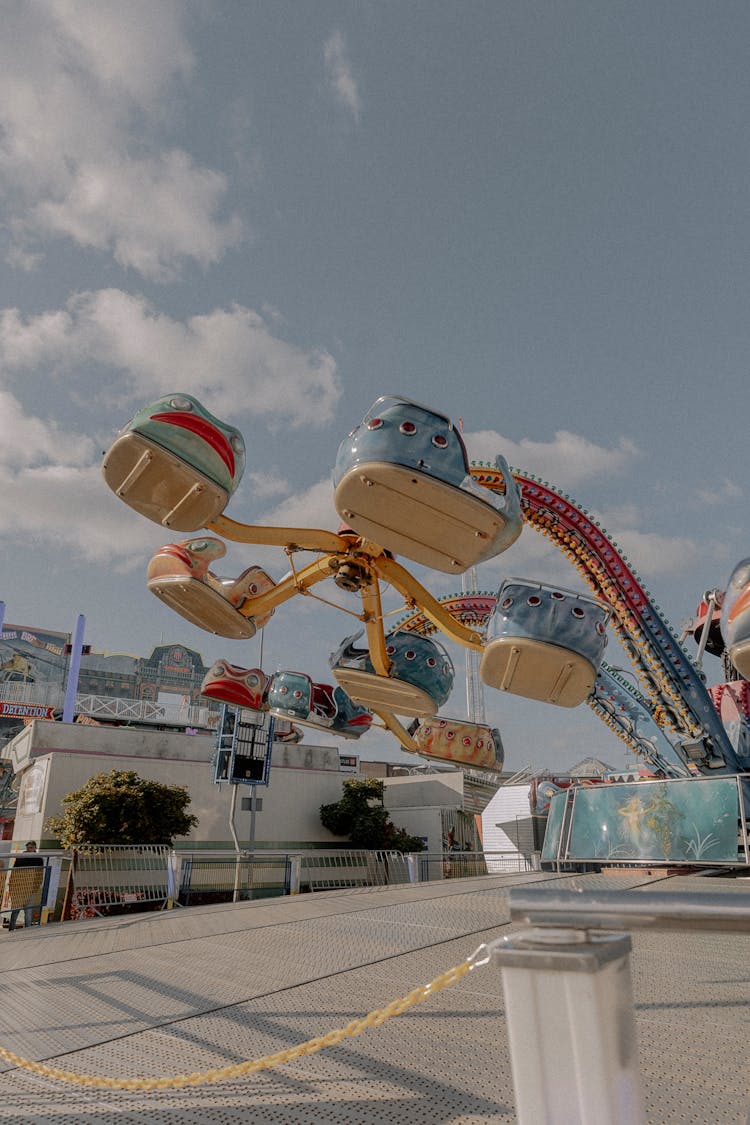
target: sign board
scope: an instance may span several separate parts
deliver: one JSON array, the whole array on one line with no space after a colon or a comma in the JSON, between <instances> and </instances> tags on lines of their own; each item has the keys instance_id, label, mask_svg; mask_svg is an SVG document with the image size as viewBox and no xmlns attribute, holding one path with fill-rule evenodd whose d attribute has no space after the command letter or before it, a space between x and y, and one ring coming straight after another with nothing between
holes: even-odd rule
<instances>
[{"instance_id":1,"label":"sign board","mask_svg":"<svg viewBox=\"0 0 750 1125\"><path fill-rule=\"evenodd\" d=\"M56 708L40 705L27 703L17 702L0 701L0 718L48 719L52 719Z\"/></svg>"}]
</instances>

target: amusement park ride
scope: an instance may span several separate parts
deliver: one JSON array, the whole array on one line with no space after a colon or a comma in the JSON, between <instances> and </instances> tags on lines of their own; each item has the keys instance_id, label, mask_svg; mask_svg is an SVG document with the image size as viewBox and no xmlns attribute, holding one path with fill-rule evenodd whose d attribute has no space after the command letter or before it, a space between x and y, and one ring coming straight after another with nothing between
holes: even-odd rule
<instances>
[{"instance_id":1,"label":"amusement park ride","mask_svg":"<svg viewBox=\"0 0 750 1125\"><path fill-rule=\"evenodd\" d=\"M381 397L340 445L333 475L333 503L342 523L339 531L245 525L222 514L241 480L246 450L240 431L216 419L188 394L171 394L142 410L126 425L104 457L105 482L126 504L173 533L211 532L160 547L148 565L147 588L183 617L211 633L234 639L251 638L284 603L329 581L359 600L361 631L345 638L329 658L334 685L315 683L303 672L244 669L220 659L210 670L201 689L206 696L355 739L375 723L391 731L405 751L470 767L500 771L504 760L499 732L485 723L439 715L453 688L454 666L438 634L477 654L481 681L489 687L566 708L585 703L661 778L736 775L750 767L750 559L736 566L725 591L707 593L692 627L699 657L689 657L626 559L596 521L570 497L529 474L511 470L501 455L494 464L469 463L460 430L446 416L403 398ZM437 599L395 556L447 574L462 575L512 546L527 524L543 534L562 551L590 587L591 596L520 578L506 578L495 595L467 591ZM249 566L235 580L218 576L211 568L226 552L225 541L279 547L287 556L290 572L277 583L259 566ZM602 661L610 627L632 663L637 688ZM708 689L700 665L705 650L724 659L725 684ZM387 628L380 586L386 584L403 598L402 617Z\"/></svg>"}]
</instances>

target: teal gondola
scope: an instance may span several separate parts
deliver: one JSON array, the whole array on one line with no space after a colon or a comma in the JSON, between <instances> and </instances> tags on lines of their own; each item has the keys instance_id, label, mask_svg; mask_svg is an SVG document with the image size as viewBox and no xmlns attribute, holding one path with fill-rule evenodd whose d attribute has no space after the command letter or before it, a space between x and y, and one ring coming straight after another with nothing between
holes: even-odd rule
<instances>
[{"instance_id":1,"label":"teal gondola","mask_svg":"<svg viewBox=\"0 0 750 1125\"><path fill-rule=\"evenodd\" d=\"M433 715L448 698L454 682L454 669L451 659L443 647L433 640L415 634L395 632L386 635L386 653L391 664L389 676L377 675L367 648L356 648L354 642L361 636L361 632L345 639L329 660L333 674L339 684L354 701L375 711L381 709L400 715L424 717Z\"/></svg>"},{"instance_id":2,"label":"teal gondola","mask_svg":"<svg viewBox=\"0 0 750 1125\"><path fill-rule=\"evenodd\" d=\"M373 717L369 710L353 702L339 686L315 683L307 674L289 671L281 671L271 676L267 693L267 707L273 715L309 726L324 729L343 738L357 739L370 728Z\"/></svg>"},{"instance_id":3,"label":"teal gondola","mask_svg":"<svg viewBox=\"0 0 750 1125\"><path fill-rule=\"evenodd\" d=\"M245 443L238 430L214 417L194 397L184 394L171 394L140 411L126 425L105 455L102 468L104 479L112 491L137 512L171 530L188 532L200 530L221 514L239 483L245 467Z\"/></svg>"}]
</instances>

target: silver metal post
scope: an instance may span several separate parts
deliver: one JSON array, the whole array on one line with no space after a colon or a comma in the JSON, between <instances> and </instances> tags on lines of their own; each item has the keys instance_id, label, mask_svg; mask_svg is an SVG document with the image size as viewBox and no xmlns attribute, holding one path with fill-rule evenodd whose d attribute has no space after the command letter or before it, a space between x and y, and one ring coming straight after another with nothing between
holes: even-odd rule
<instances>
[{"instance_id":1,"label":"silver metal post","mask_svg":"<svg viewBox=\"0 0 750 1125\"><path fill-rule=\"evenodd\" d=\"M640 1125L646 1120L638 1057L629 961L630 939L625 934L592 935L585 931L562 929L533 929L509 937L491 948L502 970L518 1122L524 1125Z\"/></svg>"},{"instance_id":2,"label":"silver metal post","mask_svg":"<svg viewBox=\"0 0 750 1125\"><path fill-rule=\"evenodd\" d=\"M232 796L230 808L229 825L235 848L236 855L233 894L233 902L239 901L240 876L240 854L241 850L235 824L235 818L238 790L240 786L236 783L232 783Z\"/></svg>"},{"instance_id":3,"label":"silver metal post","mask_svg":"<svg viewBox=\"0 0 750 1125\"><path fill-rule=\"evenodd\" d=\"M250 824L248 850L249 854L248 887L248 898L253 899L253 866L256 830L257 796L257 787L254 783L251 787L250 810Z\"/></svg>"},{"instance_id":4,"label":"silver metal post","mask_svg":"<svg viewBox=\"0 0 750 1125\"><path fill-rule=\"evenodd\" d=\"M696 656L694 661L697 668L701 669L703 657L707 644L712 617L716 607L718 591L713 590L707 593L707 611Z\"/></svg>"},{"instance_id":5,"label":"silver metal post","mask_svg":"<svg viewBox=\"0 0 750 1125\"><path fill-rule=\"evenodd\" d=\"M295 895L300 893L302 856L290 856L290 886L289 891L290 895Z\"/></svg>"}]
</instances>

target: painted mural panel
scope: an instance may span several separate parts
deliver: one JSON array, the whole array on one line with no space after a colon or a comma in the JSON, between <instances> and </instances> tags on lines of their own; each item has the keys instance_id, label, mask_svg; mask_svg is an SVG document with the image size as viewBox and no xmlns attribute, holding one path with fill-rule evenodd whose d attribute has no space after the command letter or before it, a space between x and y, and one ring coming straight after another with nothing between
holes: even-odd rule
<instances>
[{"instance_id":1,"label":"painted mural panel","mask_svg":"<svg viewBox=\"0 0 750 1125\"><path fill-rule=\"evenodd\" d=\"M623 861L736 863L738 852L739 793L736 778L723 777L704 781L658 781L575 789L572 813L572 825L566 859Z\"/></svg>"},{"instance_id":2,"label":"painted mural panel","mask_svg":"<svg viewBox=\"0 0 750 1125\"><path fill-rule=\"evenodd\" d=\"M566 804L568 797L568 791L564 790L554 795L550 800L549 809L542 851L542 861L557 862Z\"/></svg>"}]
</instances>

